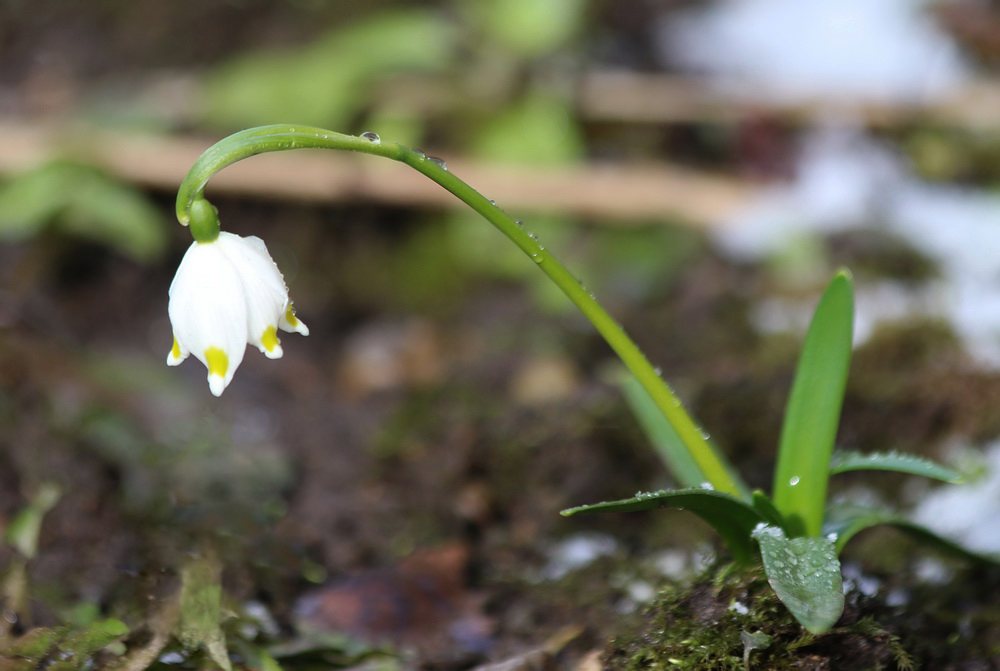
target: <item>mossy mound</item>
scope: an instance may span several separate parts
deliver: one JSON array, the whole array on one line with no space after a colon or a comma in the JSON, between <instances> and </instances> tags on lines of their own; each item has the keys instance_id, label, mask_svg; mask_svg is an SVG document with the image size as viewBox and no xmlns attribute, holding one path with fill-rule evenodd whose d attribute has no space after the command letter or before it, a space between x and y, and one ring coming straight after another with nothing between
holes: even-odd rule
<instances>
[{"instance_id":1,"label":"mossy mound","mask_svg":"<svg viewBox=\"0 0 1000 671\"><path fill-rule=\"evenodd\" d=\"M604 668L624 671L685 670L710 671L742 671L746 669L795 670L872 669L914 669L913 661L897 636L873 619L877 606L871 598L852 590L847 595L847 607L837 626L827 634L816 636L805 631L775 596L761 570L740 571L727 566L706 571L690 584L666 588L646 613L640 630L616 637L605 649Z\"/></svg>"}]
</instances>

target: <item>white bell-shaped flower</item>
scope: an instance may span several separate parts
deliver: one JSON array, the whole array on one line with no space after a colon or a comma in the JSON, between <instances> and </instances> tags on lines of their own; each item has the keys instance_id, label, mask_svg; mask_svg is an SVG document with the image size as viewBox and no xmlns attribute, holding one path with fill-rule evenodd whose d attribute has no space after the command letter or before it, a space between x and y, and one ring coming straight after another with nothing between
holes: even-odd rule
<instances>
[{"instance_id":1,"label":"white bell-shaped flower","mask_svg":"<svg viewBox=\"0 0 1000 671\"><path fill-rule=\"evenodd\" d=\"M247 343L257 346L268 358L280 358L283 353L277 334L278 329L308 335L308 328L295 316L282 275L259 238L220 232L215 240L208 242L194 242L184 256L169 290L168 312L174 335L173 345L167 358L168 365L177 365L192 354L207 366L210 390L218 397L230 382L243 357Z\"/></svg>"}]
</instances>

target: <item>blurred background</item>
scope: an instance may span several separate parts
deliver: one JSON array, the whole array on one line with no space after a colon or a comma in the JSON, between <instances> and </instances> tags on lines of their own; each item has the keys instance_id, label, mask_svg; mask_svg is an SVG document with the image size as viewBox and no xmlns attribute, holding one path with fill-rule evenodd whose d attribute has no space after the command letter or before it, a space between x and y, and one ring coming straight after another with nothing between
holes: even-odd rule
<instances>
[{"instance_id":1,"label":"blurred background","mask_svg":"<svg viewBox=\"0 0 1000 671\"><path fill-rule=\"evenodd\" d=\"M589 326L523 255L434 184L378 159L307 151L257 157L223 171L207 189L227 231L264 238L312 335L287 337L277 363L250 352L223 398L212 398L196 361L168 370L167 287L191 237L173 218L173 195L191 163L213 142L244 127L274 123L309 124L421 148L525 224L622 322L754 486L767 487L780 418L801 335L820 290L838 266L851 267L858 287L857 353L839 442L851 449L912 451L959 461L988 474L999 416L1000 310L1000 116L1000 5L989 0L746 0L722 2L675 0L284 1L4 0L0 6L0 530L49 482L60 488L29 565L30 613L39 624L125 612L139 625L190 554L218 552L232 604L257 604L277 622L271 638L300 640L306 627L414 649L427 660L461 666L514 654L578 623L584 650L650 596L650 582L692 566L712 546L704 528L678 514L563 520L559 509L672 484L617 392L613 357ZM843 491L911 506L928 493L888 477L879 491L846 477ZM405 602L407 617L351 616L348 604L376 593ZM995 520L1000 484L984 474L975 502L958 504ZM432 575L434 616L399 595Z\"/></svg>"}]
</instances>

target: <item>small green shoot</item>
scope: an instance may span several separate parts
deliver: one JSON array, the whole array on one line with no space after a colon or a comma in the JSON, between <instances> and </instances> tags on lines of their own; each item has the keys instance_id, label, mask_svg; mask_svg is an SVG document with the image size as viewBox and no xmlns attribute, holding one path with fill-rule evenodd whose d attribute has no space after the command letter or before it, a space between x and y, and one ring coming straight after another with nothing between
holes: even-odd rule
<instances>
[{"instance_id":1,"label":"small green shoot","mask_svg":"<svg viewBox=\"0 0 1000 671\"><path fill-rule=\"evenodd\" d=\"M750 633L742 630L740 638L744 646L743 664L745 671L749 671L750 667L750 654L755 650L765 650L769 648L772 642L772 636L766 634L762 632Z\"/></svg>"},{"instance_id":2,"label":"small green shoot","mask_svg":"<svg viewBox=\"0 0 1000 671\"><path fill-rule=\"evenodd\" d=\"M889 525L936 547L971 559L991 561L891 512L866 507L828 504L826 492L830 475L857 470L892 471L956 483L962 479L958 472L916 456L893 453L864 454L833 451L851 356L853 313L853 292L850 275L843 270L834 277L820 301L808 331L790 395L781 436L772 498L757 490L745 501L732 496L722 500L718 493L697 489L664 491L611 502L580 506L562 512L567 515L589 512L619 512L660 507L685 508L714 526L737 562L751 561L756 557L746 535L756 541L769 583L797 620L811 633L824 633L836 623L844 606L838 554L855 534L877 525ZM664 425L669 420L653 417L635 388L625 385L626 397L657 450L678 481L686 485L698 476L677 453L684 448ZM698 505L691 504L690 499L703 499Z\"/></svg>"}]
</instances>

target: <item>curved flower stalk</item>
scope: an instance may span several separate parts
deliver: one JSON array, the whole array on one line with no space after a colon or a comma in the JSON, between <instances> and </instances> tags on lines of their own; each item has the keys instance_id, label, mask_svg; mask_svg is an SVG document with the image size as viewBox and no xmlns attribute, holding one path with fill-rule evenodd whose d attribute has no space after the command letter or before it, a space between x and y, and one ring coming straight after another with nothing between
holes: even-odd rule
<instances>
[{"instance_id":1,"label":"curved flower stalk","mask_svg":"<svg viewBox=\"0 0 1000 671\"><path fill-rule=\"evenodd\" d=\"M448 171L444 162L397 143L382 142L374 132L351 136L319 128L288 125L272 125L244 130L225 138L206 150L190 170L178 190L176 211L179 223L189 226L197 242L212 242L219 234L219 223L214 209L202 194L212 176L230 164L257 154L303 148L321 148L377 155L404 163L431 179L471 207L532 259L538 268L554 282L594 326L620 358L674 429L679 440L689 454L701 481L720 491L749 501L749 489L683 407L681 402L644 355L618 324L568 270L532 236L498 206ZM231 326L214 323L210 336L220 342L230 333ZM227 384L235 367L230 359L224 374L220 374L216 386ZM209 342L209 328L206 324L204 342L194 343L203 347ZM206 355L205 360L212 378L212 366ZM255 342L249 334L244 342Z\"/></svg>"},{"instance_id":2,"label":"curved flower stalk","mask_svg":"<svg viewBox=\"0 0 1000 671\"><path fill-rule=\"evenodd\" d=\"M281 358L283 351L277 334L278 329L308 335L309 330L295 315L284 280L261 239L216 231L213 238L210 226L206 239L194 241L183 258L169 290L168 312L173 331L173 344L167 358L167 365L178 365L192 354L207 367L210 391L219 397L231 381L243 358L247 344L255 346L270 359Z\"/></svg>"}]
</instances>

